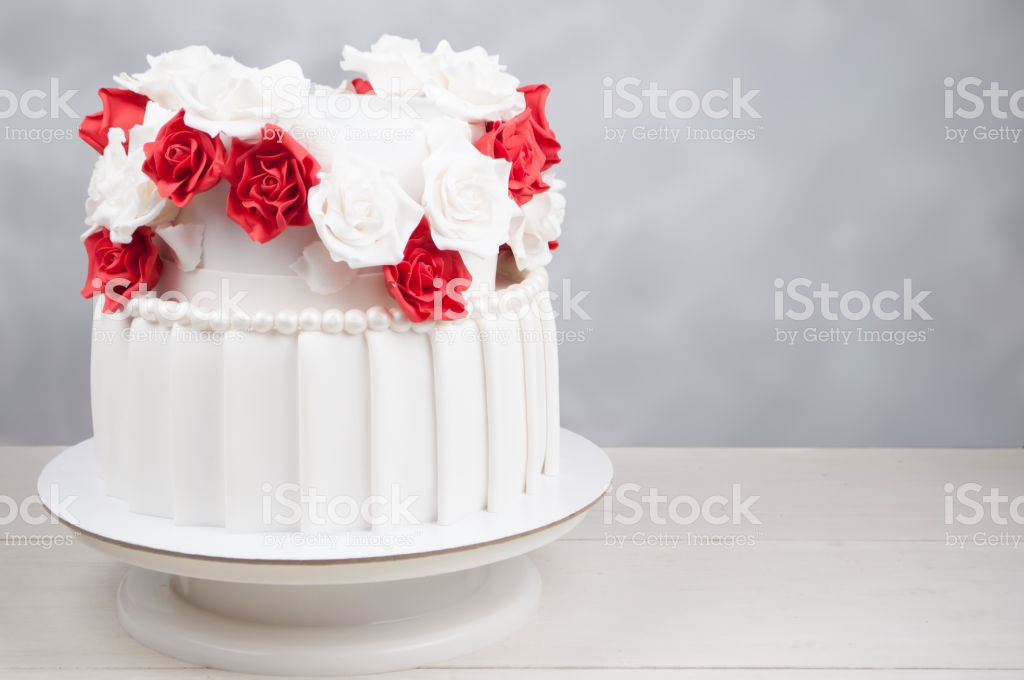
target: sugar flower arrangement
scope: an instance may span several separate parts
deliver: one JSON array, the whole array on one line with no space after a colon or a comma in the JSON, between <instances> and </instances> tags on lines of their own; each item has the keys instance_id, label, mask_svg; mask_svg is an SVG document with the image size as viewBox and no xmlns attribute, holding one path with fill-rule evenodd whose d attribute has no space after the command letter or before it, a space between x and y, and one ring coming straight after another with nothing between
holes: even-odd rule
<instances>
[{"instance_id":1,"label":"sugar flower arrangement","mask_svg":"<svg viewBox=\"0 0 1024 680\"><path fill-rule=\"evenodd\" d=\"M104 310L115 311L136 291L156 287L168 252L186 271L201 262L204 225L181 221L181 211L196 197L223 182L229 185L224 213L255 242L267 243L291 228L314 228L320 241L297 270L315 292L328 292L316 268L340 262L353 269L381 267L389 294L412 321L457 319L465 316L464 285L442 293L442 305L433 302L446 282L471 279L462 255L486 258L508 249L520 271L547 265L559 237L565 209L564 184L554 176L560 147L544 113L549 90L546 85L523 85L480 46L456 53L444 40L429 54L416 41L385 35L365 53L346 45L340 67L365 74L333 90L310 82L296 63L286 60L263 69L251 68L197 45L150 58L148 71L114 78L120 87L100 89L102 110L85 118L78 134L100 153L89 186L83 239L89 256L89 272L82 296L106 295ZM356 97L398 98L426 102L442 114L423 123L428 153L422 164L422 194L410 196L392 171L346 149L305 145L291 132L305 102L272 86L287 81L298 91Z\"/></svg>"}]
</instances>

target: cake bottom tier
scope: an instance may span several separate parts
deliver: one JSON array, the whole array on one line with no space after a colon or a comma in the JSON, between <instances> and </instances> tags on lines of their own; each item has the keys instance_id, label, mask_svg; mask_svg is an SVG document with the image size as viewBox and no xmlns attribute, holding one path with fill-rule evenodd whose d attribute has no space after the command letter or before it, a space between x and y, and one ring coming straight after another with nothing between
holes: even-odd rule
<instances>
[{"instance_id":1,"label":"cake bottom tier","mask_svg":"<svg viewBox=\"0 0 1024 680\"><path fill-rule=\"evenodd\" d=\"M216 526L235 532L286 531L322 532L377 529L433 522L448 524L479 510L499 511L516 496L533 491L542 474L557 474L559 418L557 350L553 322L529 314L520 319L469 319L436 325L398 326L353 333L298 330L292 334L201 330L189 325L164 325L137 318L119 320L97 313L94 323L91 366L94 436L105 494L126 501L133 512L169 518L181 525Z\"/></svg>"}]
</instances>

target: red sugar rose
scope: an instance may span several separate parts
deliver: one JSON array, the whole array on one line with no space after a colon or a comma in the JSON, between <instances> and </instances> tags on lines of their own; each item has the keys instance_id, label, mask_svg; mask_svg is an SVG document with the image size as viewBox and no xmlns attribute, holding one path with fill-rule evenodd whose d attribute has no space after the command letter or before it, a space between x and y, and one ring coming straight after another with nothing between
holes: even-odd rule
<instances>
[{"instance_id":1,"label":"red sugar rose","mask_svg":"<svg viewBox=\"0 0 1024 680\"><path fill-rule=\"evenodd\" d=\"M219 182L224 171L227 153L221 139L191 128L184 123L184 110L181 110L160 129L155 140L144 145L145 160L142 166L143 172L153 180L160 195L173 201L176 206L183 207L197 194L208 190Z\"/></svg>"},{"instance_id":2,"label":"red sugar rose","mask_svg":"<svg viewBox=\"0 0 1024 680\"><path fill-rule=\"evenodd\" d=\"M86 282L81 292L82 296L88 299L98 293L107 295L103 310L108 313L120 310L134 292L139 291L144 284L150 291L159 282L162 266L157 246L153 239L153 230L148 227L139 227L133 233L131 242L124 244L112 242L109 237L109 231L105 228L88 236L84 242L88 255L88 272ZM115 282L108 291L107 284Z\"/></svg>"},{"instance_id":3,"label":"red sugar rose","mask_svg":"<svg viewBox=\"0 0 1024 680\"><path fill-rule=\"evenodd\" d=\"M79 137L102 154L108 143L108 132L111 127L123 128L126 137L125 148L127 150L128 131L133 127L143 122L148 98L143 95L125 89L109 88L101 88L98 92L103 104L103 109L84 118L79 128Z\"/></svg>"},{"instance_id":4,"label":"red sugar rose","mask_svg":"<svg viewBox=\"0 0 1024 680\"><path fill-rule=\"evenodd\" d=\"M486 132L474 145L487 156L508 160L512 165L509 180L509 194L520 206L530 200L534 194L540 193L550 188L541 177L542 172L560 161L558 154L560 147L549 127L544 111L545 102L550 89L544 85L531 85L520 88L526 98L526 110L506 122L488 122Z\"/></svg>"},{"instance_id":5,"label":"red sugar rose","mask_svg":"<svg viewBox=\"0 0 1024 680\"><path fill-rule=\"evenodd\" d=\"M439 250L432 240L428 223L425 217L413 232L405 248L402 263L383 267L387 290L410 320L418 323L432 318L436 320L454 320L467 316L466 302L463 296L472 279L458 251Z\"/></svg>"},{"instance_id":6,"label":"red sugar rose","mask_svg":"<svg viewBox=\"0 0 1024 680\"><path fill-rule=\"evenodd\" d=\"M307 193L309 188L318 183L319 164L313 156L282 128L272 124L265 124L259 142L249 143L237 139L233 141L225 174L231 185L227 203L227 215L244 229L255 242L264 243L278 236L289 226L308 226L312 221L307 210Z\"/></svg>"}]
</instances>

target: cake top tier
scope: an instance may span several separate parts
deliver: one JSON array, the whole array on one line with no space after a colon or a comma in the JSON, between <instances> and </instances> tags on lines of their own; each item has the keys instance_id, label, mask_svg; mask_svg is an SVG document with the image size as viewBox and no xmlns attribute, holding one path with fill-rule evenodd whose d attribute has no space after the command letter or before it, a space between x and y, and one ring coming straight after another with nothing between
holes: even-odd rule
<instances>
[{"instance_id":1,"label":"cake top tier","mask_svg":"<svg viewBox=\"0 0 1024 680\"><path fill-rule=\"evenodd\" d=\"M89 186L84 239L90 260L84 296L104 295L106 311L120 311L128 297L154 290L166 265L181 273L197 269L260 272L261 262L291 262L288 274L302 278L314 294L331 294L338 281L351 280L351 271L383 273L382 284L412 321L460 319L466 312L462 293L472 285L474 270L499 256L509 260L509 268L526 271L547 265L560 233L565 204L554 171L560 147L546 117L547 85L523 85L481 47L456 52L444 40L431 52L424 52L417 41L385 35L366 52L345 46L341 68L365 74L334 88L310 82L296 62L284 61L262 69L248 67L199 45L148 58L148 71L114 78L120 87L99 90L104 109L84 119L79 135L100 153ZM270 257L254 253L257 243ZM282 238L302 229L301 238Z\"/></svg>"}]
</instances>

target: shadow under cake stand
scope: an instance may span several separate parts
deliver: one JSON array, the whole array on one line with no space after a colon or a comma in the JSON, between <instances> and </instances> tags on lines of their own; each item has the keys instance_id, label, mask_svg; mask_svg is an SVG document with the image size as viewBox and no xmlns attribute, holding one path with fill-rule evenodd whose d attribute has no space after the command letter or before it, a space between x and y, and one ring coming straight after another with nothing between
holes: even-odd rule
<instances>
[{"instance_id":1,"label":"shadow under cake stand","mask_svg":"<svg viewBox=\"0 0 1024 680\"><path fill-rule=\"evenodd\" d=\"M92 547L131 566L117 590L117 613L123 628L139 642L162 653L194 664L241 672L281 675L330 675L371 673L413 668L460 656L497 642L526 624L535 614L541 595L541 576L526 554L555 540L574 528L611 485L612 465L602 450L577 434L562 429L559 476L543 478L538 493L520 497L498 513L478 512L451 526L423 525L400 531L328 534L276 533L231 534L220 528L176 526L172 520L131 513L124 502L103 495L92 439L63 451L42 470L37 490L48 510ZM58 500L78 496L68 505Z\"/></svg>"}]
</instances>

